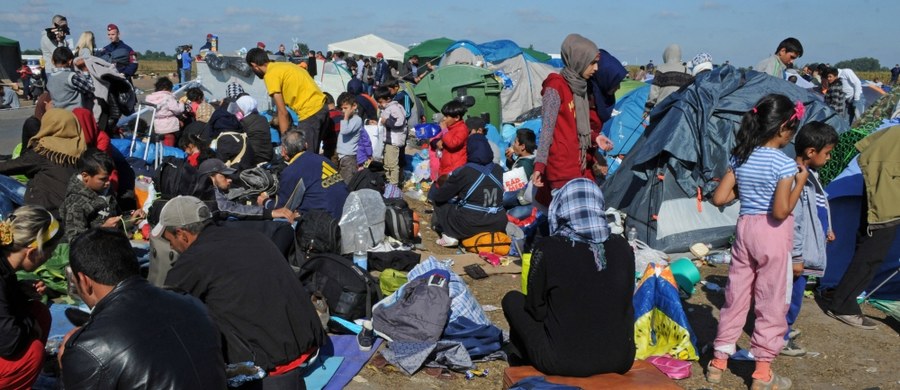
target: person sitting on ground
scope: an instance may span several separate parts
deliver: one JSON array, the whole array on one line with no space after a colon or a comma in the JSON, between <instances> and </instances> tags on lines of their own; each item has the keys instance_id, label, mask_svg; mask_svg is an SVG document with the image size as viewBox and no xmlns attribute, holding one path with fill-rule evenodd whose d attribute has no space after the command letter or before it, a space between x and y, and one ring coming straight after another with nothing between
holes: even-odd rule
<instances>
[{"instance_id":1,"label":"person sitting on ground","mask_svg":"<svg viewBox=\"0 0 900 390\"><path fill-rule=\"evenodd\" d=\"M68 47L59 47L54 50L52 60L55 67L54 73L47 80L47 90L50 94L55 107L70 110L76 107L91 109L93 107L94 89L93 81L89 73L74 69L73 65L81 69L85 67L83 58L76 58Z\"/></svg>"},{"instance_id":2,"label":"person sitting on ground","mask_svg":"<svg viewBox=\"0 0 900 390\"><path fill-rule=\"evenodd\" d=\"M293 222L294 216L293 212L285 208L281 208L273 210L267 209L261 205L255 205L241 204L229 199L227 195L232 183L231 175L235 174L236 170L227 166L219 159L212 158L204 161L199 165L198 172L202 179L208 177L212 187L218 211L225 214L228 218L245 219L258 219L269 220L275 218L283 218ZM267 197L264 192L260 195L259 203L263 203Z\"/></svg>"},{"instance_id":3,"label":"person sitting on ground","mask_svg":"<svg viewBox=\"0 0 900 390\"><path fill-rule=\"evenodd\" d=\"M195 120L205 123L209 122L211 116L215 109L205 100L203 91L198 87L190 87L186 92L186 97L190 104L191 110L194 114Z\"/></svg>"},{"instance_id":4,"label":"person sitting on ground","mask_svg":"<svg viewBox=\"0 0 900 390\"><path fill-rule=\"evenodd\" d=\"M505 152L507 160L507 164L511 171L521 167L524 172L526 182L532 174L534 170L534 152L536 148L536 136L533 130L526 128L519 128L516 133L516 137L513 143ZM516 191L503 192L503 203L509 215L520 220L524 219L531 215L533 207L530 201L526 200L525 193L526 187Z\"/></svg>"},{"instance_id":5,"label":"person sitting on ground","mask_svg":"<svg viewBox=\"0 0 900 390\"><path fill-rule=\"evenodd\" d=\"M344 182L348 184L353 176L358 170L359 166L357 159L360 134L364 132L362 120L357 113L358 106L354 95L349 93L344 93L339 96L339 106L342 113L342 118L340 121L340 131L337 146L337 151L339 164L339 169Z\"/></svg>"},{"instance_id":6,"label":"person sitting on ground","mask_svg":"<svg viewBox=\"0 0 900 390\"><path fill-rule=\"evenodd\" d=\"M0 389L30 389L42 371L45 345L50 331L51 317L48 308L40 302L40 297L47 290L43 282L19 282L15 272L22 270L31 272L41 266L50 256L62 236L59 224L47 210L37 206L22 206L0 223L0 289L0 300L4 303L0 308Z\"/></svg>"},{"instance_id":7,"label":"person sitting on ground","mask_svg":"<svg viewBox=\"0 0 900 390\"><path fill-rule=\"evenodd\" d=\"M275 198L266 203L267 207L281 208L286 207L290 210L304 212L316 209L327 211L334 219L340 219L344 204L348 195L348 190L337 169L331 161L320 155L307 152L307 147L305 130L290 130L282 136L282 146L281 151L283 159L287 164L279 176L279 189Z\"/></svg>"},{"instance_id":8,"label":"person sitting on ground","mask_svg":"<svg viewBox=\"0 0 900 390\"><path fill-rule=\"evenodd\" d=\"M805 183L803 191L793 211L794 221L794 232L792 254L793 284L790 305L786 316L788 328L784 336L785 343L779 355L796 357L806 355L806 350L797 344L795 339L801 331L792 327L799 315L807 283L807 275L824 276L827 261L826 242L835 241L835 236L830 223L830 213L827 196L815 170L824 166L831 157L831 152L839 140L837 132L830 125L816 121L810 121L800 129L794 139L794 144L797 164L805 165L810 173Z\"/></svg>"},{"instance_id":9,"label":"person sitting on ground","mask_svg":"<svg viewBox=\"0 0 900 390\"><path fill-rule=\"evenodd\" d=\"M390 184L397 185L400 183L401 175L400 167L401 151L405 146L408 133L406 130L406 113L398 102L392 100L392 96L388 87L384 86L376 87L375 94L375 98L381 110L381 116L379 124L384 126L383 139L381 140L384 144L384 167L387 180Z\"/></svg>"},{"instance_id":10,"label":"person sitting on ground","mask_svg":"<svg viewBox=\"0 0 900 390\"><path fill-rule=\"evenodd\" d=\"M793 37L789 37L780 42L774 54L760 61L753 69L753 70L779 78L784 79L784 73L793 63L796 59L802 57L803 53L803 47L799 40Z\"/></svg>"},{"instance_id":11,"label":"person sitting on ground","mask_svg":"<svg viewBox=\"0 0 900 390\"><path fill-rule=\"evenodd\" d=\"M441 135L436 142L436 149L441 151L439 177L449 174L466 163L467 159L467 139L469 132L463 118L467 111L466 106L460 101L454 99L444 105L441 110L442 118L440 122L441 131Z\"/></svg>"},{"instance_id":12,"label":"person sitting on ground","mask_svg":"<svg viewBox=\"0 0 900 390\"><path fill-rule=\"evenodd\" d=\"M476 134L480 134L486 137L488 132L487 127L488 123L481 117L473 117L466 118L465 123L469 131L469 135ZM498 145L489 139L488 141L493 157L493 162L498 165L504 164L503 158L504 154L500 152L500 149Z\"/></svg>"},{"instance_id":13,"label":"person sitting on ground","mask_svg":"<svg viewBox=\"0 0 900 390\"><path fill-rule=\"evenodd\" d=\"M254 231L221 227L212 223L212 214L200 199L188 196L179 196L167 202L160 212L159 222L152 230L153 236L165 238L179 255L179 259L167 274L165 285L183 290L204 302L219 330L226 364L251 361L269 374L262 382L263 388L285 381L292 381L294 386L303 382L298 367L316 353L318 348L325 343L325 334L320 320L310 298L279 250L266 236Z\"/></svg>"},{"instance_id":14,"label":"person sitting on ground","mask_svg":"<svg viewBox=\"0 0 900 390\"><path fill-rule=\"evenodd\" d=\"M257 166L271 162L274 155L274 147L272 143L272 137L268 121L258 112L257 107L258 103L256 99L248 95L238 97L236 103L243 116L240 121L247 136L247 141L254 154L253 165Z\"/></svg>"},{"instance_id":15,"label":"person sitting on ground","mask_svg":"<svg viewBox=\"0 0 900 390\"><path fill-rule=\"evenodd\" d=\"M0 109L7 109L11 108L16 109L22 107L17 94L10 86L4 85L0 87Z\"/></svg>"},{"instance_id":16,"label":"person sitting on ground","mask_svg":"<svg viewBox=\"0 0 900 390\"><path fill-rule=\"evenodd\" d=\"M180 130L180 123L178 116L185 111L185 105L178 102L175 96L172 92L173 88L173 82L167 77L163 76L158 78L155 84L155 92L147 96L146 101L155 106L156 110L154 116L154 132L160 136L165 146L175 146L176 142L177 134Z\"/></svg>"},{"instance_id":17,"label":"person sitting on ground","mask_svg":"<svg viewBox=\"0 0 900 390\"><path fill-rule=\"evenodd\" d=\"M60 209L61 220L64 221L65 242L71 242L77 235L94 227L115 228L124 221L118 208L115 194L110 188L110 173L115 169L115 165L111 157L104 152L94 149L88 149L83 154L77 165L79 173L72 176L69 180L65 200ZM131 218L143 218L143 210L136 210L131 213Z\"/></svg>"},{"instance_id":18,"label":"person sitting on ground","mask_svg":"<svg viewBox=\"0 0 900 390\"><path fill-rule=\"evenodd\" d=\"M676 44L671 44L665 50L663 54L664 63L657 68L651 86L647 101L645 104L645 116L659 103L665 100L665 98L682 87L692 82L692 77L686 66L682 63L680 46Z\"/></svg>"},{"instance_id":19,"label":"person sitting on ground","mask_svg":"<svg viewBox=\"0 0 900 390\"><path fill-rule=\"evenodd\" d=\"M48 92L45 92L37 97L34 107L34 114L30 117L26 119L23 125L21 144L22 152L28 146L31 138L39 132L41 125L41 120L46 112L54 107L50 96Z\"/></svg>"},{"instance_id":20,"label":"person sitting on ground","mask_svg":"<svg viewBox=\"0 0 900 390\"><path fill-rule=\"evenodd\" d=\"M611 235L606 220L603 194L593 181L577 177L565 184L553 198L549 210L550 236L538 240L535 244L527 277L528 295L513 291L506 294L502 301L503 312L510 326L510 365L532 365L544 374L583 377L607 373L625 374L631 367L635 358L633 293L635 269L633 250L621 235Z\"/></svg>"},{"instance_id":21,"label":"person sitting on ground","mask_svg":"<svg viewBox=\"0 0 900 390\"><path fill-rule=\"evenodd\" d=\"M210 149L207 142L203 141L199 134L184 134L179 140L179 148L183 150L187 154L186 161L194 168L200 167L198 165L207 159L215 157L215 152Z\"/></svg>"},{"instance_id":22,"label":"person sitting on ground","mask_svg":"<svg viewBox=\"0 0 900 390\"><path fill-rule=\"evenodd\" d=\"M84 140L76 118L72 112L58 108L52 108L43 115L39 132L30 139L17 159L0 162L0 174L7 175L22 174L29 178L24 195L24 204L38 205L55 214L64 201L68 182L72 175L76 173L76 163L86 148Z\"/></svg>"},{"instance_id":23,"label":"person sitting on ground","mask_svg":"<svg viewBox=\"0 0 900 390\"><path fill-rule=\"evenodd\" d=\"M429 192L429 199L435 203L433 225L434 229L440 236L436 243L441 246L450 247L457 247L458 241L484 232L505 232L507 221L506 211L502 206L502 183L503 169L492 162L493 158L487 139L482 134L472 134L467 141L467 163L451 173L439 187Z\"/></svg>"},{"instance_id":24,"label":"person sitting on ground","mask_svg":"<svg viewBox=\"0 0 900 390\"><path fill-rule=\"evenodd\" d=\"M202 302L191 296L164 290L154 286L140 276L139 265L128 239L116 230L95 228L77 236L70 246L70 262L74 278L70 281L86 304L92 308L89 322L67 334L59 353L63 384L68 388L225 388L225 367L217 330Z\"/></svg>"}]
</instances>

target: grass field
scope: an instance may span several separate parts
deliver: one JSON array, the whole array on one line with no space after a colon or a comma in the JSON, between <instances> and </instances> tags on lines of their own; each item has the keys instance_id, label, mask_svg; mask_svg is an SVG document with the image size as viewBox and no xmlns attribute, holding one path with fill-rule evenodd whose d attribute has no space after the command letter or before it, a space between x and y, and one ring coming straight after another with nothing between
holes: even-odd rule
<instances>
[{"instance_id":1,"label":"grass field","mask_svg":"<svg viewBox=\"0 0 900 390\"><path fill-rule=\"evenodd\" d=\"M157 74L174 73L177 71L176 64L174 60L157 61L141 60L140 59L138 73L143 74Z\"/></svg>"}]
</instances>

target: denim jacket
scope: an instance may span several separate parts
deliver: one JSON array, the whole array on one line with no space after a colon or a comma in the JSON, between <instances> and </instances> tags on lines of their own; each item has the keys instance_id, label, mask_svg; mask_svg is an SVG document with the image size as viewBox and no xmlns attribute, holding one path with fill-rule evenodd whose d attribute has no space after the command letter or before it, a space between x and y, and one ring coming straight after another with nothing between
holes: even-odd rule
<instances>
[{"instance_id":1,"label":"denim jacket","mask_svg":"<svg viewBox=\"0 0 900 390\"><path fill-rule=\"evenodd\" d=\"M825 194L825 205L828 218L828 226L831 231L830 209L824 189L818 179L818 173L810 171L810 175L804 187L802 194L793 211L794 221L794 231L793 246L791 255L795 262L802 261L808 274L823 274L826 266L826 238L825 231L820 220L816 202L816 193Z\"/></svg>"}]
</instances>

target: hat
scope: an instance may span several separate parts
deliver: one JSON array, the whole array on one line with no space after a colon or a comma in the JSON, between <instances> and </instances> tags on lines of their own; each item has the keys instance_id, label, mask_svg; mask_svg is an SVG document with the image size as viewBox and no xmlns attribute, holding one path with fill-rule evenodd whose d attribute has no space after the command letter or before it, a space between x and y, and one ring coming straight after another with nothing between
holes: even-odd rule
<instances>
[{"instance_id":1,"label":"hat","mask_svg":"<svg viewBox=\"0 0 900 390\"><path fill-rule=\"evenodd\" d=\"M208 33L206 37L208 38L212 38L213 36L214 35L210 33L209 35Z\"/></svg>"},{"instance_id":2,"label":"hat","mask_svg":"<svg viewBox=\"0 0 900 390\"><path fill-rule=\"evenodd\" d=\"M54 26L60 23L61 22L66 22L67 25L67 20L65 16L60 15L56 15L54 16L53 16L51 21Z\"/></svg>"},{"instance_id":3,"label":"hat","mask_svg":"<svg viewBox=\"0 0 900 390\"><path fill-rule=\"evenodd\" d=\"M107 31L111 31L114 30L119 31L118 25L110 23L107 27Z\"/></svg>"},{"instance_id":4,"label":"hat","mask_svg":"<svg viewBox=\"0 0 900 390\"><path fill-rule=\"evenodd\" d=\"M227 166L221 159L212 158L204 161L199 165L198 170L199 175L207 175L217 173L225 175L230 175L236 172L236 170Z\"/></svg>"},{"instance_id":5,"label":"hat","mask_svg":"<svg viewBox=\"0 0 900 390\"><path fill-rule=\"evenodd\" d=\"M259 41L261 42L257 42L257 47L265 48L266 46L263 42Z\"/></svg>"},{"instance_id":6,"label":"hat","mask_svg":"<svg viewBox=\"0 0 900 390\"><path fill-rule=\"evenodd\" d=\"M380 52L379 51L376 55L376 58L384 58L383 54Z\"/></svg>"},{"instance_id":7,"label":"hat","mask_svg":"<svg viewBox=\"0 0 900 390\"><path fill-rule=\"evenodd\" d=\"M481 117L476 116L474 117L469 117L465 122L467 127L469 131L476 129L482 129L486 130L486 124L485 120Z\"/></svg>"},{"instance_id":8,"label":"hat","mask_svg":"<svg viewBox=\"0 0 900 390\"><path fill-rule=\"evenodd\" d=\"M180 227L199 222L203 222L212 218L212 215L208 207L198 198L191 196L177 196L167 202L160 212L159 221L154 227L151 232L153 237L160 237L166 227Z\"/></svg>"},{"instance_id":9,"label":"hat","mask_svg":"<svg viewBox=\"0 0 900 390\"><path fill-rule=\"evenodd\" d=\"M712 63L712 58L710 54L703 52L701 52L694 57L691 62L691 67L693 67L706 62Z\"/></svg>"}]
</instances>

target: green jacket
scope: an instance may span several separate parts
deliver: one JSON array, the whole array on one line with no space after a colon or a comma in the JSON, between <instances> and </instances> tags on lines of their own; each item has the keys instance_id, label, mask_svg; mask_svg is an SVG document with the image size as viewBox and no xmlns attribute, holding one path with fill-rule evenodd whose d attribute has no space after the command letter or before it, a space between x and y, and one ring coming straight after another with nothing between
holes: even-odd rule
<instances>
[{"instance_id":1,"label":"green jacket","mask_svg":"<svg viewBox=\"0 0 900 390\"><path fill-rule=\"evenodd\" d=\"M871 230L889 227L900 224L900 204L897 200L900 195L900 126L894 126L872 134L858 142L855 146L860 152L858 162L863 175L868 203L867 221Z\"/></svg>"}]
</instances>

